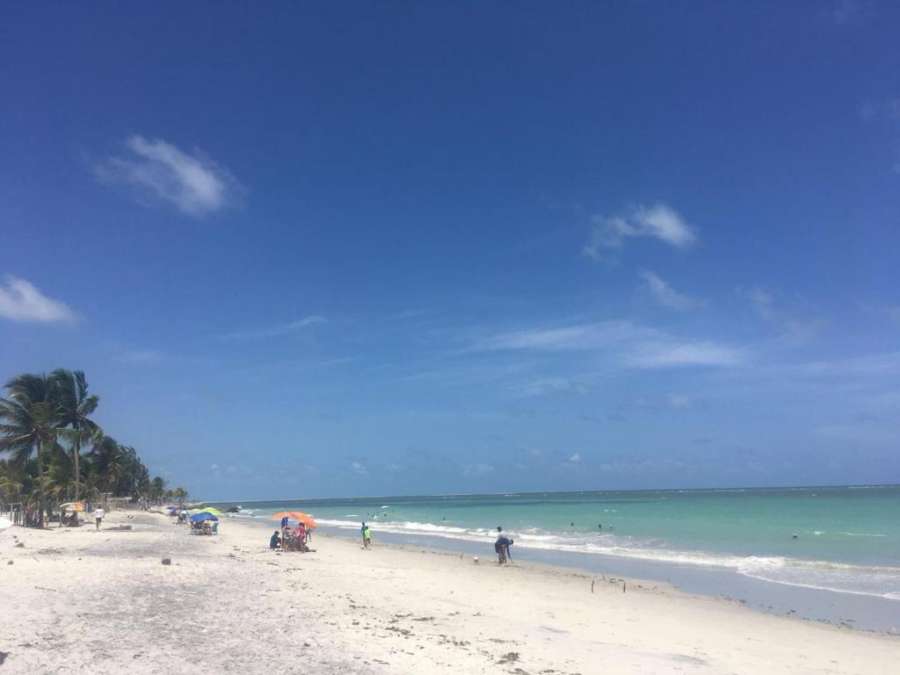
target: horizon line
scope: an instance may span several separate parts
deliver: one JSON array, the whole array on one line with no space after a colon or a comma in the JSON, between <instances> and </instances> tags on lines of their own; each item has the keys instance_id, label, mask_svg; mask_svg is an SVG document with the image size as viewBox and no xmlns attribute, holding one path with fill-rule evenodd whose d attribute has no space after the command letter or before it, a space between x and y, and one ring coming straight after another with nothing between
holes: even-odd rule
<instances>
[{"instance_id":1,"label":"horizon line","mask_svg":"<svg viewBox=\"0 0 900 675\"><path fill-rule=\"evenodd\" d=\"M514 491L488 492L399 495L373 495L338 497L309 497L266 499L216 499L198 500L197 503L206 504L219 504L245 502L249 504L263 502L295 502L333 500L375 500L410 499L432 497L494 497L554 494L619 493L625 492L634 493L661 492L703 492L749 490L782 490L787 489L798 490L847 488L900 488L900 483L876 483L872 484L830 484L796 485L748 486L689 488L651 488L617 489L565 490Z\"/></svg>"}]
</instances>

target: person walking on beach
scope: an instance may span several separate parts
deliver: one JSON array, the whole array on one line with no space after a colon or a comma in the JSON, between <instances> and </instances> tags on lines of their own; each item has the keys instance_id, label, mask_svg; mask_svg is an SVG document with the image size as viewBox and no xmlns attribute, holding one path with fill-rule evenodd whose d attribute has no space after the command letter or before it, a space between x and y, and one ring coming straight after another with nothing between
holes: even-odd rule
<instances>
[{"instance_id":1,"label":"person walking on beach","mask_svg":"<svg viewBox=\"0 0 900 675\"><path fill-rule=\"evenodd\" d=\"M371 529L366 525L364 528L362 533L363 537L363 542L364 548L368 549L371 545L372 537Z\"/></svg>"},{"instance_id":2,"label":"person walking on beach","mask_svg":"<svg viewBox=\"0 0 900 675\"><path fill-rule=\"evenodd\" d=\"M366 522L362 522L360 531L363 545L365 548L365 534L367 527L367 526Z\"/></svg>"},{"instance_id":3,"label":"person walking on beach","mask_svg":"<svg viewBox=\"0 0 900 675\"><path fill-rule=\"evenodd\" d=\"M95 524L96 530L99 530L101 525L102 520L105 516L105 512L102 507L98 506L95 510L93 516L94 514Z\"/></svg>"},{"instance_id":4,"label":"person walking on beach","mask_svg":"<svg viewBox=\"0 0 900 675\"><path fill-rule=\"evenodd\" d=\"M511 556L509 547L514 543L513 540L506 536L502 531L502 527L498 526L497 528L498 536L495 542L495 551L498 556L498 564L502 565L507 563L507 561L511 561Z\"/></svg>"}]
</instances>

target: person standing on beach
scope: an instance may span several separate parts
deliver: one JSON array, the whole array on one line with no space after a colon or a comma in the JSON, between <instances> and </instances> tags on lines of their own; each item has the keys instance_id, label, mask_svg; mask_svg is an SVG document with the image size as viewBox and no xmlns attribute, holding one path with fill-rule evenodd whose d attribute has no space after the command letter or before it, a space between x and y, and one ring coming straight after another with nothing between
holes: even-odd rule
<instances>
[{"instance_id":1,"label":"person standing on beach","mask_svg":"<svg viewBox=\"0 0 900 675\"><path fill-rule=\"evenodd\" d=\"M495 542L495 551L498 556L498 564L502 565L512 560L509 548L513 543L513 540L508 537L502 532L502 527L498 526L497 529L498 536Z\"/></svg>"},{"instance_id":2,"label":"person standing on beach","mask_svg":"<svg viewBox=\"0 0 900 675\"><path fill-rule=\"evenodd\" d=\"M367 527L367 526L366 522L362 522L360 531L363 545L365 548L365 534Z\"/></svg>"},{"instance_id":3,"label":"person standing on beach","mask_svg":"<svg viewBox=\"0 0 900 675\"><path fill-rule=\"evenodd\" d=\"M366 525L363 530L363 542L364 548L368 549L371 545L372 537L371 529Z\"/></svg>"},{"instance_id":4,"label":"person standing on beach","mask_svg":"<svg viewBox=\"0 0 900 675\"><path fill-rule=\"evenodd\" d=\"M98 506L95 510L93 515L94 515L96 530L99 530L101 525L102 520L105 516L105 512L102 507Z\"/></svg>"}]
</instances>

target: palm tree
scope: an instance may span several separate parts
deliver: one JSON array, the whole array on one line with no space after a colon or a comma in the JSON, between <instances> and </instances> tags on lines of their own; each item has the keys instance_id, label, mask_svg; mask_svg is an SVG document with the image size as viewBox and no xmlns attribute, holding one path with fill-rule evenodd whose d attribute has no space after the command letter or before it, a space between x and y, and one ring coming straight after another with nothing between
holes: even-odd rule
<instances>
[{"instance_id":1,"label":"palm tree","mask_svg":"<svg viewBox=\"0 0 900 675\"><path fill-rule=\"evenodd\" d=\"M24 472L23 467L14 466L5 460L0 460L0 503L5 502L12 502L19 501L25 488Z\"/></svg>"},{"instance_id":2,"label":"palm tree","mask_svg":"<svg viewBox=\"0 0 900 675\"><path fill-rule=\"evenodd\" d=\"M188 496L188 493L186 489L182 487L178 487L173 490L173 497L179 502L179 506L183 507L184 503Z\"/></svg>"},{"instance_id":3,"label":"palm tree","mask_svg":"<svg viewBox=\"0 0 900 675\"><path fill-rule=\"evenodd\" d=\"M163 478L159 476L152 478L150 491L152 498L157 502L163 499L165 491L165 482Z\"/></svg>"},{"instance_id":4,"label":"palm tree","mask_svg":"<svg viewBox=\"0 0 900 675\"><path fill-rule=\"evenodd\" d=\"M7 399L0 399L0 452L11 452L15 462L23 465L34 452L37 456L38 466L37 492L38 496L38 525L43 528L45 504L44 495L45 482L43 453L56 444L59 415L59 406L54 397L54 386L46 375L25 374L15 377L6 384L9 394Z\"/></svg>"},{"instance_id":5,"label":"palm tree","mask_svg":"<svg viewBox=\"0 0 900 675\"><path fill-rule=\"evenodd\" d=\"M88 395L88 386L83 372L57 369L50 376L55 388L60 408L60 426L69 428L61 434L71 442L74 469L75 501L80 498L80 455L82 443L102 434L102 429L89 417L95 412L100 399L95 395Z\"/></svg>"},{"instance_id":6,"label":"palm tree","mask_svg":"<svg viewBox=\"0 0 900 675\"><path fill-rule=\"evenodd\" d=\"M104 492L116 493L120 483L125 474L125 466L126 458L121 445L114 439L108 436L103 436L95 439L90 455L92 462L92 470L98 475L97 486Z\"/></svg>"}]
</instances>

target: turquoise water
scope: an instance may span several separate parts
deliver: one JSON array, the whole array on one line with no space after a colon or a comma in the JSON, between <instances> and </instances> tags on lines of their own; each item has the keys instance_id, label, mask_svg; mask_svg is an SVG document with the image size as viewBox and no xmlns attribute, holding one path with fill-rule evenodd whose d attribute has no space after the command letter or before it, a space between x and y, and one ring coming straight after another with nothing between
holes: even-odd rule
<instances>
[{"instance_id":1,"label":"turquoise water","mask_svg":"<svg viewBox=\"0 0 900 675\"><path fill-rule=\"evenodd\" d=\"M276 510L295 509L311 513L325 527L357 531L361 520L369 522L375 531L483 543L489 552L498 524L513 535L516 548L613 556L701 567L729 568L745 576L781 584L900 600L900 486L758 489L595 492L340 499L243 503L244 514L263 519Z\"/></svg>"}]
</instances>

